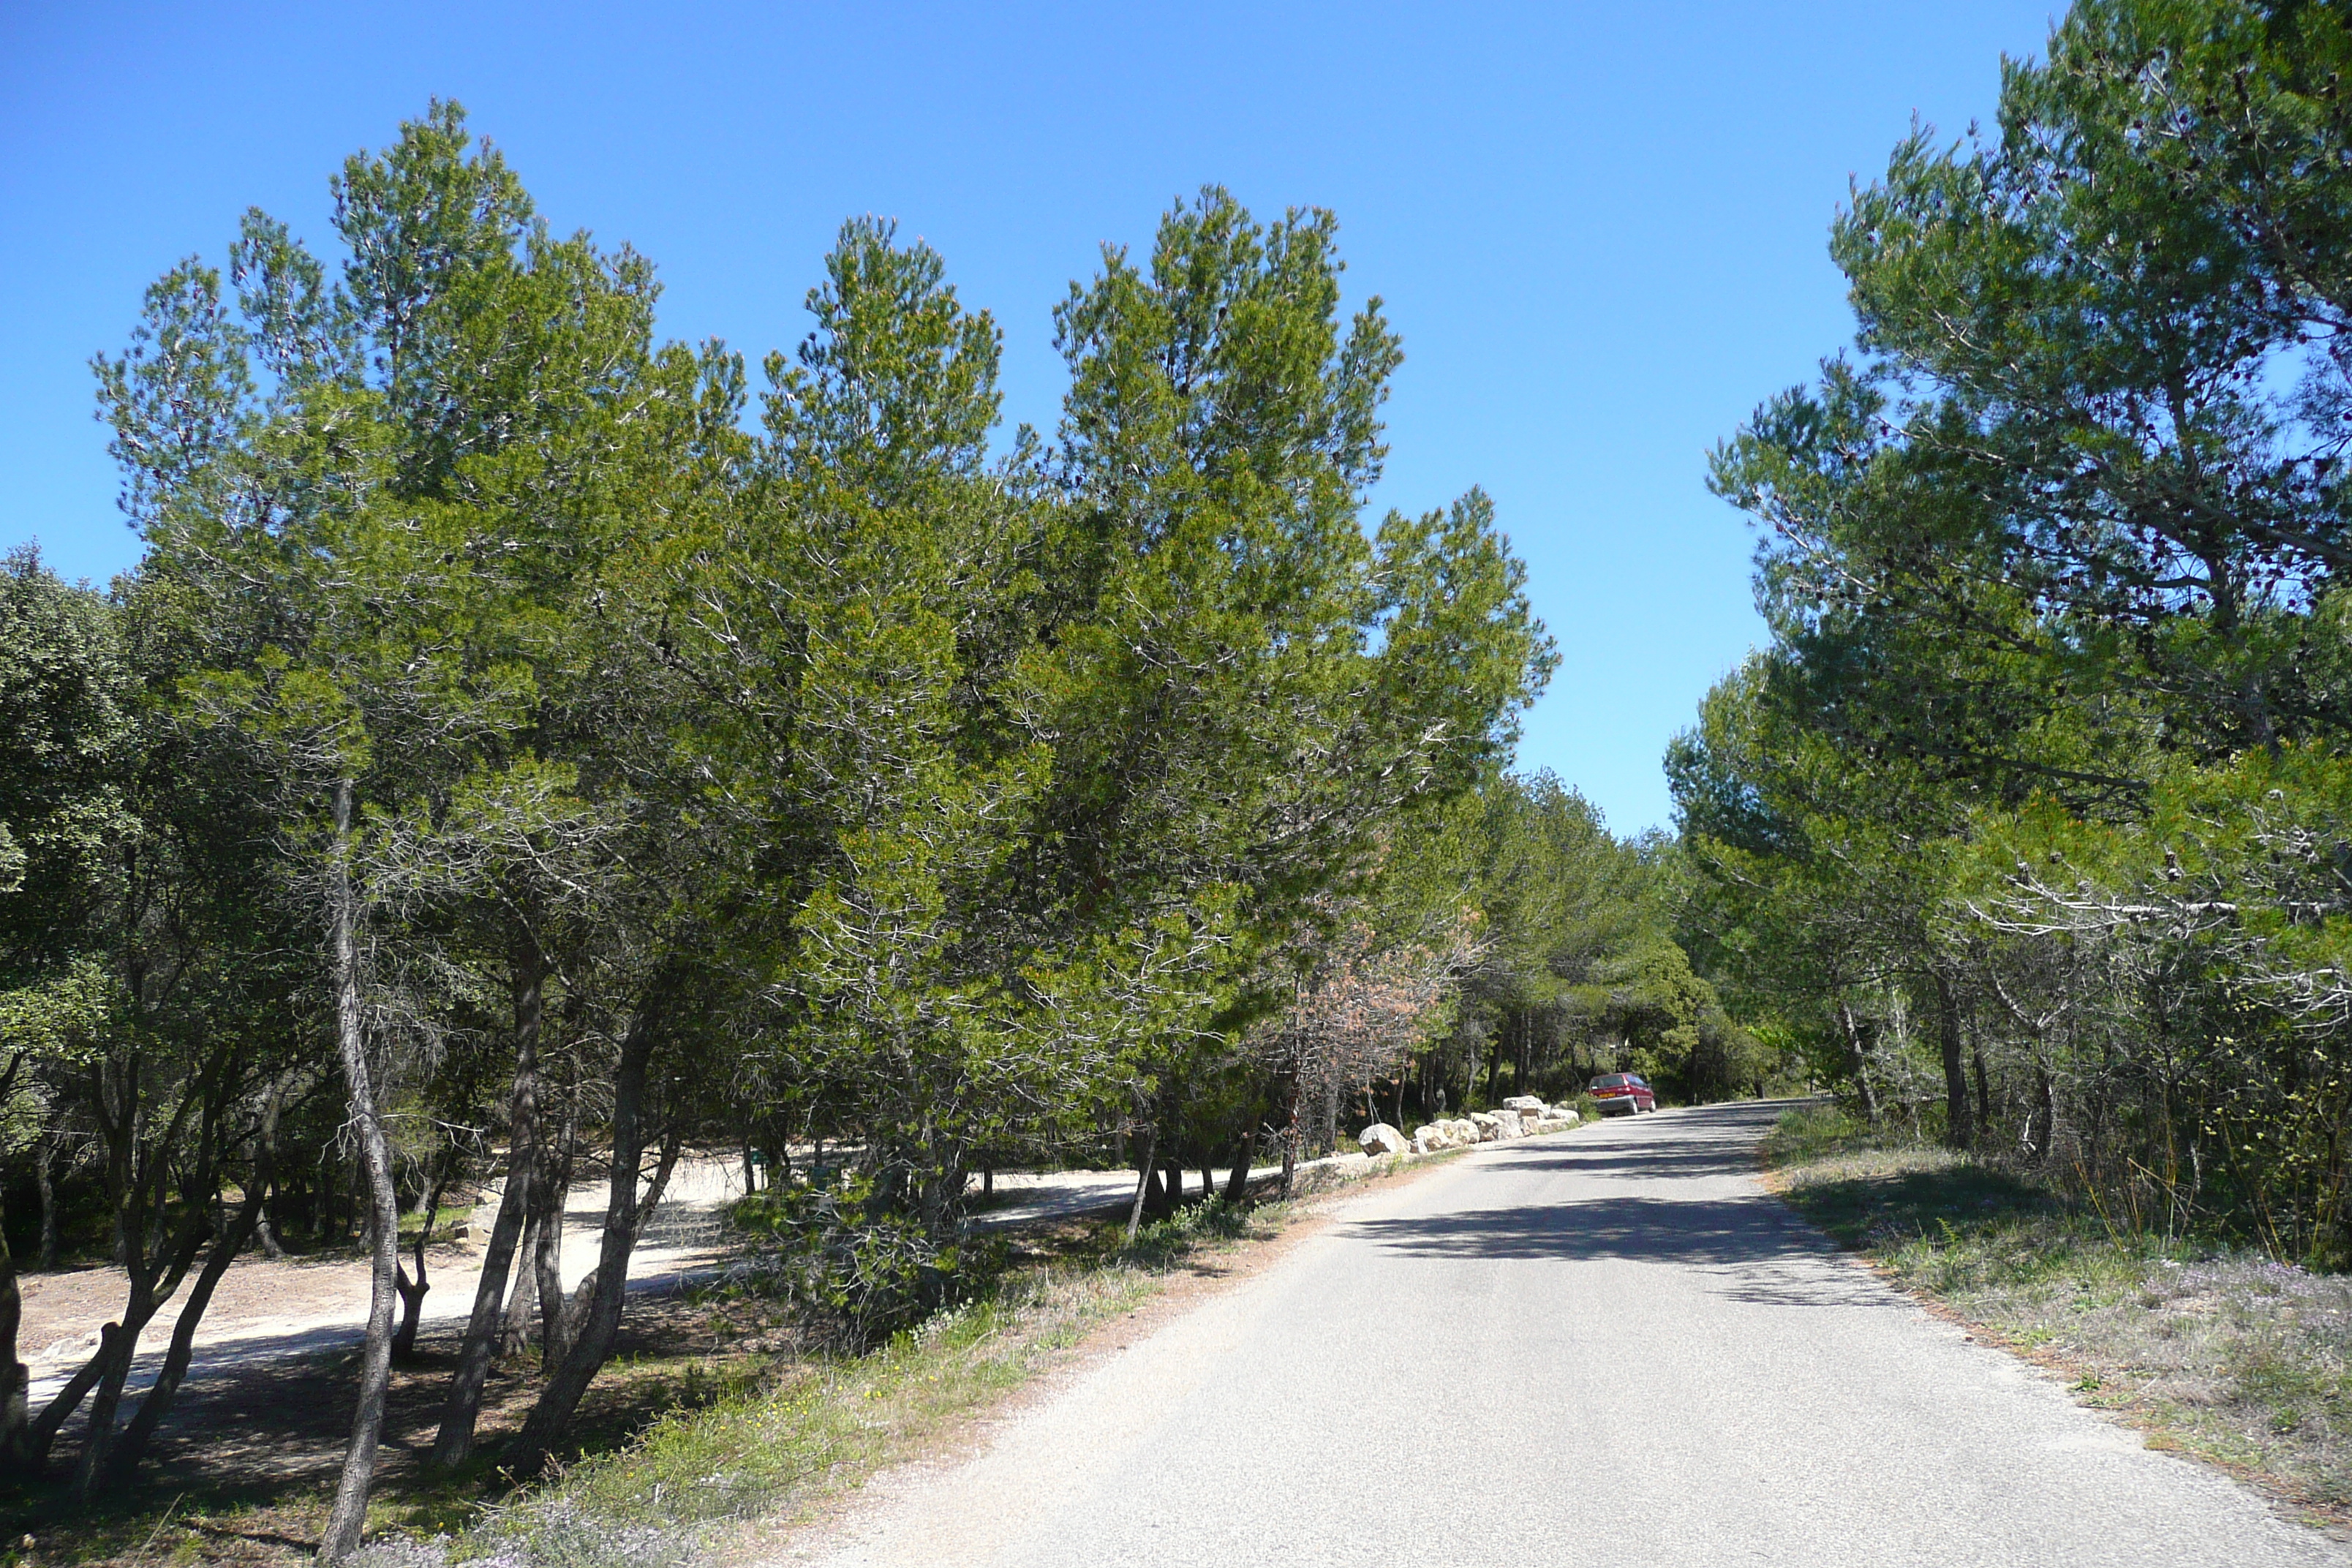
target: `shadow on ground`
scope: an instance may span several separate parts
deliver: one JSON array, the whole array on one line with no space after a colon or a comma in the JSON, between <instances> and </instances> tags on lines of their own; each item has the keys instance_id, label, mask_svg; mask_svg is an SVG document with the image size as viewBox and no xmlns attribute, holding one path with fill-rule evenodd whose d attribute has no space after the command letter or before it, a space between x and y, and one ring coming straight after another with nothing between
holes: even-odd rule
<instances>
[{"instance_id":1,"label":"shadow on ground","mask_svg":"<svg viewBox=\"0 0 2352 1568\"><path fill-rule=\"evenodd\" d=\"M1711 1289L1732 1299L1775 1306L1889 1306L1901 1300L1877 1281L1836 1261L1832 1242L1778 1199L1751 1185L1725 1190L1719 1180L1755 1172L1755 1137L1772 1122L1778 1108L1744 1105L1688 1111L1654 1123L1644 1118L1605 1144L1536 1144L1502 1153L1495 1168L1563 1176L1558 1201L1357 1221L1351 1232L1392 1253L1418 1258L1634 1262L1698 1269L1709 1277Z\"/></svg>"}]
</instances>

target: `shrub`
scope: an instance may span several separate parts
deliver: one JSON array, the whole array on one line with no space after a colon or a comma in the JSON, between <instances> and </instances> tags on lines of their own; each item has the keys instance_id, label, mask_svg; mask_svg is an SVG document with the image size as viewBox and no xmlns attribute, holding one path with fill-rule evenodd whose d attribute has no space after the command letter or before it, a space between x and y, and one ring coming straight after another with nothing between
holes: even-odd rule
<instances>
[{"instance_id":1,"label":"shrub","mask_svg":"<svg viewBox=\"0 0 2352 1568\"><path fill-rule=\"evenodd\" d=\"M830 1187L790 1185L747 1198L735 1211L739 1226L773 1244L771 1266L798 1321L817 1349L855 1354L882 1343L940 1309L968 1297L981 1260L966 1247L941 1242L918 1221L882 1202L869 1178L852 1176Z\"/></svg>"}]
</instances>

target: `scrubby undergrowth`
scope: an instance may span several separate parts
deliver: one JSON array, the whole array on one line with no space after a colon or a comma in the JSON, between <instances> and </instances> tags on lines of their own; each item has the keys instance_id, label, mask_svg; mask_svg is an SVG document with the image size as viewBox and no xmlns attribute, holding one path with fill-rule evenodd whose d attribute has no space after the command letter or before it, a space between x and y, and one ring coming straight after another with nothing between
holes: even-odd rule
<instances>
[{"instance_id":1,"label":"scrubby undergrowth","mask_svg":"<svg viewBox=\"0 0 2352 1568\"><path fill-rule=\"evenodd\" d=\"M790 1521L888 1465L915 1456L954 1425L1049 1367L1099 1323L1145 1304L1171 1271L1237 1239L1271 1236L1290 1214L1286 1205L1245 1211L1211 1201L1143 1230L1132 1246L1122 1245L1118 1226L1100 1226L1074 1256L1009 1269L975 1298L934 1315L866 1354L734 1368L732 1385L656 1423L628 1448L583 1461L545 1487L485 1514L468 1528L427 1541L402 1535L372 1543L358 1561L380 1568L476 1563L505 1568L664 1568L698 1559L721 1527L751 1520Z\"/></svg>"},{"instance_id":2,"label":"scrubby undergrowth","mask_svg":"<svg viewBox=\"0 0 2352 1568\"><path fill-rule=\"evenodd\" d=\"M2181 1448L2223 1464L2340 1518L2352 1514L2352 1278L2315 1273L2210 1237L2171 1235L2126 1222L2089 1196L2069 1197L2025 1173L1941 1148L1907 1143L1866 1129L1839 1110L1815 1107L1789 1111L1766 1146L1776 1185L1794 1206L1908 1288L2070 1376L2079 1395L2148 1428L2151 1446Z\"/></svg>"}]
</instances>

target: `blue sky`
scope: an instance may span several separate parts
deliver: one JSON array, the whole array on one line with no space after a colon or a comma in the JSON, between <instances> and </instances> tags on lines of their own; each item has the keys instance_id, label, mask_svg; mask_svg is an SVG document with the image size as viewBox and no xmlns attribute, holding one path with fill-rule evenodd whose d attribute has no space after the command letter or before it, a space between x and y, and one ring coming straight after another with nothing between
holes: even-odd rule
<instances>
[{"instance_id":1,"label":"blue sky","mask_svg":"<svg viewBox=\"0 0 2352 1568\"><path fill-rule=\"evenodd\" d=\"M509 156L553 224L636 245L660 266L667 334L723 337L754 356L804 334L801 300L842 217L878 212L940 247L966 301L992 309L1005 330L1007 415L1051 429L1063 381L1048 311L1107 240L1143 246L1170 200L1213 180L1264 214L1303 204L1337 211L1353 291L1382 295L1408 353L1388 411L1393 451L1378 504L1424 510L1480 483L1493 494L1564 657L1551 690L1528 719L1521 764L1555 769L1629 833L1668 820L1659 755L1703 692L1756 641L1744 526L1703 487L1706 447L1846 339L1849 320L1824 237L1851 175L1871 176L1916 113L1952 133L1993 110L2001 53L2038 53L2053 14L2048 3L1412 6L1395 5L141 5L9 0L0 27L0 545L37 537L58 571L101 580L136 560L91 407L87 358L123 341L143 285L184 254L220 258L241 210L258 204L324 246L330 172L438 95L456 97Z\"/></svg>"}]
</instances>

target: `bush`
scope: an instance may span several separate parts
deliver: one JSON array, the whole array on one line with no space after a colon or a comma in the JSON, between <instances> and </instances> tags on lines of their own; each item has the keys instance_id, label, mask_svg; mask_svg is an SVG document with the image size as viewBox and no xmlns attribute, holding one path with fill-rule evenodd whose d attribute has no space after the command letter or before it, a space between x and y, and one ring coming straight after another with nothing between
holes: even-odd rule
<instances>
[{"instance_id":1,"label":"bush","mask_svg":"<svg viewBox=\"0 0 2352 1568\"><path fill-rule=\"evenodd\" d=\"M1249 1211L1217 1195L1199 1204L1188 1205L1169 1218L1141 1228L1133 1242L1121 1248L1120 1258L1150 1268L1165 1269L1190 1254L1200 1243L1233 1239L1246 1233L1249 1223Z\"/></svg>"},{"instance_id":2,"label":"bush","mask_svg":"<svg viewBox=\"0 0 2352 1568\"><path fill-rule=\"evenodd\" d=\"M880 1201L870 1179L855 1175L831 1186L790 1185L746 1198L735 1210L738 1226L773 1243L772 1263L788 1303L815 1349L848 1353L863 1352L968 1296L983 1260L965 1247L940 1241L917 1221Z\"/></svg>"}]
</instances>

